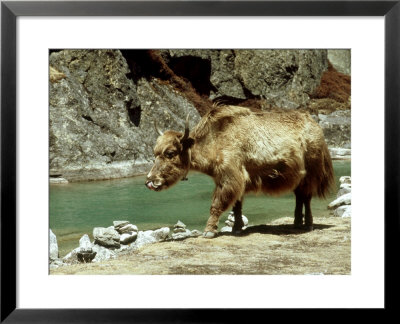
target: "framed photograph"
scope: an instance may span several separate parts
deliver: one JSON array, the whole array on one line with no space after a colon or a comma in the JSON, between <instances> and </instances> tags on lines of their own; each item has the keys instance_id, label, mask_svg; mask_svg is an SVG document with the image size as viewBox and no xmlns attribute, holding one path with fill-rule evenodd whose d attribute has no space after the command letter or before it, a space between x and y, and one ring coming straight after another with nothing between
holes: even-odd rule
<instances>
[{"instance_id":1,"label":"framed photograph","mask_svg":"<svg viewBox=\"0 0 400 324\"><path fill-rule=\"evenodd\" d=\"M123 2L5 1L1 5L1 168L1 320L7 322L149 322L223 322L270 309L357 308L393 309L394 301L390 296L398 282L391 260L395 254L393 238L399 236L398 172L399 158L399 1L127 1ZM229 173L236 185L226 192L228 182L217 175L228 155L261 159L254 151L260 143L249 135L256 129L276 145L276 150L263 156L282 156L263 171ZM290 197L268 200L250 195L241 202L247 188L273 194L298 187ZM141 253L102 262L96 262L140 247L153 240L166 242L143 248ZM326 187L333 181L344 184L324 201L310 200L311 194L326 196ZM329 203L348 196L350 202L339 202L351 208L327 207ZM302 139L290 140L291 129L302 129ZM327 145L318 140L318 124L322 127ZM240 135L247 144L240 148L233 143ZM296 120L296 126L285 128L289 120ZM245 189L236 181L243 176ZM261 129L265 118L270 128ZM212 169L205 161L214 160Z\"/></svg>"}]
</instances>

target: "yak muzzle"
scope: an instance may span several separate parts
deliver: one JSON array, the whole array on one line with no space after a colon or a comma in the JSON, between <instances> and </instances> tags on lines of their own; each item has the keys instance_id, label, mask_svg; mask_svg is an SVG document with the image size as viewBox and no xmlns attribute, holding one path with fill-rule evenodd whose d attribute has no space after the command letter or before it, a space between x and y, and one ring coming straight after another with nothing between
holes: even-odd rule
<instances>
[{"instance_id":1,"label":"yak muzzle","mask_svg":"<svg viewBox=\"0 0 400 324\"><path fill-rule=\"evenodd\" d=\"M151 180L147 180L145 183L145 184L148 189L156 191L161 190L161 183L158 183Z\"/></svg>"}]
</instances>

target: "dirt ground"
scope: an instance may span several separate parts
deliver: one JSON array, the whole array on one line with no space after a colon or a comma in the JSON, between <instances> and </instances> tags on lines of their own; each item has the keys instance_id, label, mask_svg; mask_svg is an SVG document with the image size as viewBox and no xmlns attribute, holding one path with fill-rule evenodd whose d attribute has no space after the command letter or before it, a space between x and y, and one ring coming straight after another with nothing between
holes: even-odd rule
<instances>
[{"instance_id":1,"label":"dirt ground","mask_svg":"<svg viewBox=\"0 0 400 324\"><path fill-rule=\"evenodd\" d=\"M293 218L285 217L266 225L261 225L250 227L239 236L234 236L230 234L222 234L213 239L197 238L190 238L180 241L169 241L147 245L136 251L122 254L116 258L99 263L79 264L60 267L49 272L53 275L137 274L152 274L156 275L165 274L194 274L198 275L209 274L269 274L273 275L292 274L322 274L326 275L339 274L348 275L351 271L351 218L327 217L314 218L314 230L310 232L293 229Z\"/></svg>"}]
</instances>

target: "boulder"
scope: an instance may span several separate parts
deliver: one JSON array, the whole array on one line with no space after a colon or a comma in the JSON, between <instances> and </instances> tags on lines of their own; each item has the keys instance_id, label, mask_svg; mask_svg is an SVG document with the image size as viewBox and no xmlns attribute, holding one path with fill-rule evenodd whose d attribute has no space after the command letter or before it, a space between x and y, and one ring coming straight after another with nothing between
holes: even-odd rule
<instances>
[{"instance_id":1,"label":"boulder","mask_svg":"<svg viewBox=\"0 0 400 324\"><path fill-rule=\"evenodd\" d=\"M79 247L74 249L73 250L63 257L63 259L62 259L64 263L69 264L78 263L77 254L80 253L80 249Z\"/></svg>"},{"instance_id":2,"label":"boulder","mask_svg":"<svg viewBox=\"0 0 400 324\"><path fill-rule=\"evenodd\" d=\"M114 229L118 231L121 228L131 223L128 221L113 221L113 223Z\"/></svg>"},{"instance_id":3,"label":"boulder","mask_svg":"<svg viewBox=\"0 0 400 324\"><path fill-rule=\"evenodd\" d=\"M92 246L93 246L88 235L86 234L84 235L83 235L79 241L79 249L76 254L77 260L80 262L84 263L88 263L92 261L95 257L97 253L93 251Z\"/></svg>"},{"instance_id":4,"label":"boulder","mask_svg":"<svg viewBox=\"0 0 400 324\"><path fill-rule=\"evenodd\" d=\"M165 227L158 229L152 232L154 233L152 234L157 242L159 242L163 241L168 238L169 232L170 234L170 229L168 227Z\"/></svg>"},{"instance_id":5,"label":"boulder","mask_svg":"<svg viewBox=\"0 0 400 324\"><path fill-rule=\"evenodd\" d=\"M226 226L225 226L221 228L220 232L224 233L225 232L232 232L232 226L228 226L230 225Z\"/></svg>"},{"instance_id":6,"label":"boulder","mask_svg":"<svg viewBox=\"0 0 400 324\"><path fill-rule=\"evenodd\" d=\"M179 220L178 221L174 226L174 228L173 232L176 233L185 233L187 232L186 225L184 223ZM180 236L184 235L185 234L181 234ZM172 237L174 238L174 234Z\"/></svg>"},{"instance_id":7,"label":"boulder","mask_svg":"<svg viewBox=\"0 0 400 324\"><path fill-rule=\"evenodd\" d=\"M339 182L342 184L351 184L351 177L349 176L342 176L339 178Z\"/></svg>"},{"instance_id":8,"label":"boulder","mask_svg":"<svg viewBox=\"0 0 400 324\"><path fill-rule=\"evenodd\" d=\"M225 221L225 224L229 227L233 227L234 225L234 221L232 221L228 219L228 220Z\"/></svg>"},{"instance_id":9,"label":"boulder","mask_svg":"<svg viewBox=\"0 0 400 324\"><path fill-rule=\"evenodd\" d=\"M233 227L235 219L233 212L231 211L228 216L228 220L225 222L228 226L232 226ZM245 228L248 224L248 218L244 215L242 215L242 218L244 225ZM230 225L231 224L233 225Z\"/></svg>"},{"instance_id":10,"label":"boulder","mask_svg":"<svg viewBox=\"0 0 400 324\"><path fill-rule=\"evenodd\" d=\"M112 227L107 228L101 227L97 227L93 229L93 235L95 243L96 244L109 248L119 248L120 246L120 236L118 232Z\"/></svg>"},{"instance_id":11,"label":"boulder","mask_svg":"<svg viewBox=\"0 0 400 324\"><path fill-rule=\"evenodd\" d=\"M177 227L179 228L174 228L173 232L176 233L183 233L187 231L187 229L183 228L181 228Z\"/></svg>"},{"instance_id":12,"label":"boulder","mask_svg":"<svg viewBox=\"0 0 400 324\"><path fill-rule=\"evenodd\" d=\"M92 244L88 235L86 234L84 235L83 235L79 241L79 251L82 253L86 252L87 253L91 253L92 251Z\"/></svg>"},{"instance_id":13,"label":"boulder","mask_svg":"<svg viewBox=\"0 0 400 324\"><path fill-rule=\"evenodd\" d=\"M193 237L197 237L202 235L202 232L196 229L195 229L191 231L191 236Z\"/></svg>"},{"instance_id":14,"label":"boulder","mask_svg":"<svg viewBox=\"0 0 400 324\"><path fill-rule=\"evenodd\" d=\"M164 227L156 230L140 231L138 233L136 241L132 243L132 247L136 249L141 247L144 245L162 241L166 240L169 234L170 230L168 227Z\"/></svg>"},{"instance_id":15,"label":"boulder","mask_svg":"<svg viewBox=\"0 0 400 324\"><path fill-rule=\"evenodd\" d=\"M177 240L182 240L184 239L192 236L192 231L188 230L190 229L186 229L182 231L184 232L176 232L172 234L172 239Z\"/></svg>"},{"instance_id":16,"label":"boulder","mask_svg":"<svg viewBox=\"0 0 400 324\"><path fill-rule=\"evenodd\" d=\"M52 231L50 228L49 233L49 259L51 260L55 260L59 258L59 253L57 240L56 236Z\"/></svg>"},{"instance_id":17,"label":"boulder","mask_svg":"<svg viewBox=\"0 0 400 324\"><path fill-rule=\"evenodd\" d=\"M136 225L131 224L127 224L127 225L121 227L116 230L120 233L120 234L132 232L136 232L137 234L138 230L138 229Z\"/></svg>"},{"instance_id":18,"label":"boulder","mask_svg":"<svg viewBox=\"0 0 400 324\"><path fill-rule=\"evenodd\" d=\"M51 261L50 265L49 266L50 269L55 269L61 266L67 265L62 261L64 260L58 259L56 260Z\"/></svg>"},{"instance_id":19,"label":"boulder","mask_svg":"<svg viewBox=\"0 0 400 324\"><path fill-rule=\"evenodd\" d=\"M328 209L332 209L331 210L338 208L339 206L346 205L350 205L351 203L351 192L346 194L345 194L341 196L333 201L328 205Z\"/></svg>"},{"instance_id":20,"label":"boulder","mask_svg":"<svg viewBox=\"0 0 400 324\"><path fill-rule=\"evenodd\" d=\"M351 212L352 208L351 205L343 205L334 210L334 216L339 217L345 218L347 217L351 217Z\"/></svg>"},{"instance_id":21,"label":"boulder","mask_svg":"<svg viewBox=\"0 0 400 324\"><path fill-rule=\"evenodd\" d=\"M96 244L94 244L93 247L93 252L97 253L96 254L95 258L91 261L94 262L98 262L112 258L114 258L117 254L116 250L112 250L100 245Z\"/></svg>"},{"instance_id":22,"label":"boulder","mask_svg":"<svg viewBox=\"0 0 400 324\"><path fill-rule=\"evenodd\" d=\"M181 228L185 229L186 227L186 225L184 223L179 220L178 221L174 226L174 228Z\"/></svg>"},{"instance_id":23,"label":"boulder","mask_svg":"<svg viewBox=\"0 0 400 324\"><path fill-rule=\"evenodd\" d=\"M347 187L340 188L337 194L337 198L339 198L339 197L351 192L351 186L345 186Z\"/></svg>"},{"instance_id":24,"label":"boulder","mask_svg":"<svg viewBox=\"0 0 400 324\"><path fill-rule=\"evenodd\" d=\"M124 232L120 237L120 243L126 245L131 243L135 241L137 238L138 233L133 231L129 232Z\"/></svg>"}]
</instances>

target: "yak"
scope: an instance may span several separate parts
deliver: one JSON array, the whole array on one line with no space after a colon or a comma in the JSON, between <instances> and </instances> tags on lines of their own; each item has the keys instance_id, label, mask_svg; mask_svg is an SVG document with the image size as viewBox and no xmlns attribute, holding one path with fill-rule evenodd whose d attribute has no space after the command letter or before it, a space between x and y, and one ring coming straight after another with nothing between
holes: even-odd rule
<instances>
[{"instance_id":1,"label":"yak","mask_svg":"<svg viewBox=\"0 0 400 324\"><path fill-rule=\"evenodd\" d=\"M240 233L243 227L242 212L243 195L249 192L260 192L272 195L277 195L291 191L295 193L294 227L313 231L313 220L310 203L313 196L326 197L334 182L334 177L332 163L322 130L316 121L306 112L290 110L263 111L237 106L217 106L210 109L201 119L191 132L189 128L189 121L187 116L184 133L170 130L163 133L156 128L160 134L154 147L155 162L147 176L145 184L149 189L157 191L171 187L181 179L185 179L190 169L212 176L215 184L210 213L203 236L211 239L217 235L219 216L232 205L235 220L232 233Z\"/></svg>"}]
</instances>

